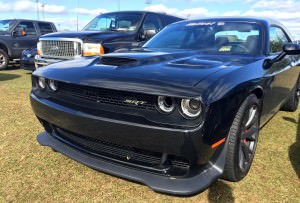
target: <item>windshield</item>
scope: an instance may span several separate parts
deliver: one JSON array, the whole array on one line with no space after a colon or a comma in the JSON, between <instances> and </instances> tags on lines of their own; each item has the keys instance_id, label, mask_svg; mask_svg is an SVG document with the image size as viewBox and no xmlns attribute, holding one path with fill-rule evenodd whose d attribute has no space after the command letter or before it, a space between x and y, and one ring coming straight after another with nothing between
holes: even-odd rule
<instances>
[{"instance_id":1,"label":"windshield","mask_svg":"<svg viewBox=\"0 0 300 203\"><path fill-rule=\"evenodd\" d=\"M261 27L256 23L235 22L217 21L189 21L191 22L179 23L169 26L160 32L147 43L143 46L147 48L186 49L196 50L200 50L204 52L212 52L218 54L257 54L261 53Z\"/></svg>"},{"instance_id":2,"label":"windshield","mask_svg":"<svg viewBox=\"0 0 300 203\"><path fill-rule=\"evenodd\" d=\"M86 31L104 31L102 32L109 31L114 31L131 32L135 32L137 29L139 24L142 19L142 14L122 13L117 13L115 14L104 14L97 17L90 22L83 30Z\"/></svg>"},{"instance_id":3,"label":"windshield","mask_svg":"<svg viewBox=\"0 0 300 203\"><path fill-rule=\"evenodd\" d=\"M15 21L13 20L0 20L0 31L4 32L8 31L12 28L15 23Z\"/></svg>"}]
</instances>

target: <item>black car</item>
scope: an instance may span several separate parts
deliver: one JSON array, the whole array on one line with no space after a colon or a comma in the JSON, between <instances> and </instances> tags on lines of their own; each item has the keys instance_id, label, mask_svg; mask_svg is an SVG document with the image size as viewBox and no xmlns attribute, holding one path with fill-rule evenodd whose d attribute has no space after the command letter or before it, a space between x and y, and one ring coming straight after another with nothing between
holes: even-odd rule
<instances>
[{"instance_id":1,"label":"black car","mask_svg":"<svg viewBox=\"0 0 300 203\"><path fill-rule=\"evenodd\" d=\"M14 19L10 20L0 20L0 70L6 69L8 65L11 60L19 60L21 56L23 50L31 48L35 48L37 43L40 36L51 32L56 32L56 28L54 24L50 22L40 21L21 19Z\"/></svg>"},{"instance_id":2,"label":"black car","mask_svg":"<svg viewBox=\"0 0 300 203\"><path fill-rule=\"evenodd\" d=\"M300 94L299 63L300 45L292 43L291 36L284 26L276 21L253 18L213 18L207 19L178 22L164 29L141 48L124 53L108 54L98 58L77 60L56 64L34 72L32 79L31 104L35 114L46 130L36 138L41 145L48 146L75 160L98 170L145 184L156 191L180 195L189 195L204 190L219 178L231 181L238 181L244 178L248 172L254 157L260 128L280 110L293 111L297 109Z\"/></svg>"},{"instance_id":3,"label":"black car","mask_svg":"<svg viewBox=\"0 0 300 203\"><path fill-rule=\"evenodd\" d=\"M102 14L93 19L81 32L67 32L50 34L40 37L38 45L38 49L39 55L36 56L36 67L42 67L56 62L83 57L99 56L99 55L116 51L122 49L128 49L137 47L141 47L144 43L167 25L171 23L179 21L184 19L165 14L143 11L121 11L117 12L114 12Z\"/></svg>"},{"instance_id":4,"label":"black car","mask_svg":"<svg viewBox=\"0 0 300 203\"><path fill-rule=\"evenodd\" d=\"M30 70L34 71L36 69L34 61L34 59L37 54L37 48L29 48L31 49L27 49L23 50L20 61L20 68L26 70Z\"/></svg>"}]
</instances>

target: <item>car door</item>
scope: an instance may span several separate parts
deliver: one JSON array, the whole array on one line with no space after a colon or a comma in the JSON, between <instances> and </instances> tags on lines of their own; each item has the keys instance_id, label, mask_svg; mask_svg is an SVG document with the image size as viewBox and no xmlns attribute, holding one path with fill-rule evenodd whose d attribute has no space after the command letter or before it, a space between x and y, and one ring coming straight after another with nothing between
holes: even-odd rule
<instances>
[{"instance_id":1,"label":"car door","mask_svg":"<svg viewBox=\"0 0 300 203\"><path fill-rule=\"evenodd\" d=\"M26 34L23 36L14 36L15 39L14 40L12 47L17 56L21 56L22 51L25 49L32 48L36 47L39 35L38 34L35 26L33 22L27 21L21 21L15 28L14 30L17 31L21 30L25 32Z\"/></svg>"},{"instance_id":2,"label":"car door","mask_svg":"<svg viewBox=\"0 0 300 203\"><path fill-rule=\"evenodd\" d=\"M277 112L280 108L283 103L289 95L297 80L299 73L297 69L293 67L295 60L295 56L286 55L283 59L278 62L274 63L270 68L266 70L266 74L269 79L268 89L265 92L264 101L264 106L262 115L265 115L266 118L262 118L263 120L269 118ZM269 52L272 57L276 57L278 55L282 52L282 48L284 44L291 42L291 40L281 27L275 26L271 26L270 31Z\"/></svg>"}]
</instances>

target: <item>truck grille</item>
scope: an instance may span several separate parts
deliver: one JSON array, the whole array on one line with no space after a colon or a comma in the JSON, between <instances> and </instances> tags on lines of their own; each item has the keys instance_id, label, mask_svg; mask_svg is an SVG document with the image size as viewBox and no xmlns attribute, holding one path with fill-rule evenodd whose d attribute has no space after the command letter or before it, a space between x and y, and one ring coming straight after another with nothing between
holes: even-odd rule
<instances>
[{"instance_id":1,"label":"truck grille","mask_svg":"<svg viewBox=\"0 0 300 203\"><path fill-rule=\"evenodd\" d=\"M42 55L43 57L56 58L73 58L77 56L81 56L82 54L82 50L81 43L76 41L72 41L54 40L41 40L41 45Z\"/></svg>"},{"instance_id":2,"label":"truck grille","mask_svg":"<svg viewBox=\"0 0 300 203\"><path fill-rule=\"evenodd\" d=\"M134 108L151 110L155 110L155 104L156 96L139 93L126 92L124 91L107 89L94 87L80 85L70 84L62 82L58 82L58 89L55 93L61 96L69 96L86 101L103 104L108 104L118 106L130 107ZM135 103L138 101L140 103Z\"/></svg>"}]
</instances>

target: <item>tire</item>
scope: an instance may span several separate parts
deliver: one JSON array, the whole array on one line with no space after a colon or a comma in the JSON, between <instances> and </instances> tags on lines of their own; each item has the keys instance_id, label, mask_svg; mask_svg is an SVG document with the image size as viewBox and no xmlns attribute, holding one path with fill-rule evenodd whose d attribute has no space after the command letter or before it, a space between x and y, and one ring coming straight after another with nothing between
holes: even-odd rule
<instances>
[{"instance_id":1,"label":"tire","mask_svg":"<svg viewBox=\"0 0 300 203\"><path fill-rule=\"evenodd\" d=\"M242 180L246 176L249 171L254 157L257 144L258 140L259 131L260 109L261 107L260 102L255 95L251 94L251 95L247 97L240 107L235 117L229 132L228 137L228 148L224 170L223 179L230 181L236 182Z\"/></svg>"},{"instance_id":2,"label":"tire","mask_svg":"<svg viewBox=\"0 0 300 203\"><path fill-rule=\"evenodd\" d=\"M2 49L0 49L0 70L4 70L8 67L9 61L9 57L6 52Z\"/></svg>"},{"instance_id":3,"label":"tire","mask_svg":"<svg viewBox=\"0 0 300 203\"><path fill-rule=\"evenodd\" d=\"M299 102L300 92L300 77L299 77L296 84L292 90L291 94L284 105L281 108L282 111L293 112L295 112L297 110Z\"/></svg>"}]
</instances>

